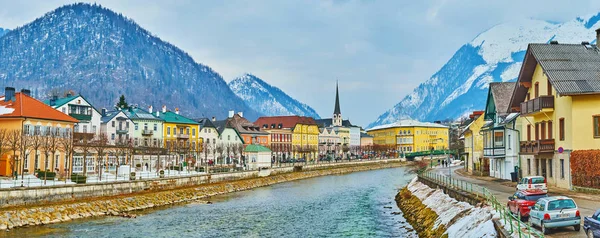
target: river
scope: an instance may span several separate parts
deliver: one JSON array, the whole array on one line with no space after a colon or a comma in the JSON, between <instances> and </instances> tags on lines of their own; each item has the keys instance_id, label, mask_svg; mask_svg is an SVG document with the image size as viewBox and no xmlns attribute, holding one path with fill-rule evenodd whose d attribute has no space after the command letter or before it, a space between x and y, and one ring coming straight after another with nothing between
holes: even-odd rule
<instances>
[{"instance_id":1,"label":"river","mask_svg":"<svg viewBox=\"0 0 600 238\"><path fill-rule=\"evenodd\" d=\"M328 176L295 181L210 198L213 204L187 204L140 212L138 217L134 219L115 217L102 217L40 227L23 228L0 233L0 236L21 237L417 237L401 214L394 201L398 189L406 185L414 175L406 174L406 168L387 169L359 172L336 176ZM394 211L401 215L393 215Z\"/></svg>"}]
</instances>

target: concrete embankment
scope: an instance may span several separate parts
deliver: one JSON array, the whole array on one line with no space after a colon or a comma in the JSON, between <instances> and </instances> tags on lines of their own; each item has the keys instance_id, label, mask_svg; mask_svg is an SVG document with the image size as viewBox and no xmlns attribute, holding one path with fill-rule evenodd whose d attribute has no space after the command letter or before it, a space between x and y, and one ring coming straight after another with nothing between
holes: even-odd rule
<instances>
[{"instance_id":1,"label":"concrete embankment","mask_svg":"<svg viewBox=\"0 0 600 238\"><path fill-rule=\"evenodd\" d=\"M4 207L0 213L0 230L11 229L17 227L47 224L69 221L74 219L97 216L125 214L132 211L207 198L211 196L245 190L273 184L314 177L349 173L354 172L403 166L406 163L396 162L378 162L376 163L365 163L341 166L333 168L324 166L307 171L285 173L280 171L269 176L248 178L229 181L223 181L167 190L150 190L124 195L82 198L75 200L24 206Z\"/></svg>"},{"instance_id":2,"label":"concrete embankment","mask_svg":"<svg viewBox=\"0 0 600 238\"><path fill-rule=\"evenodd\" d=\"M488 207L478 207L465 202L461 202L449 196L439 189L433 189L420 182L415 178L412 182L400 191L396 197L397 204L402 211L406 219L417 232L420 237L496 237L497 235L492 219L493 215L492 209Z\"/></svg>"}]
</instances>

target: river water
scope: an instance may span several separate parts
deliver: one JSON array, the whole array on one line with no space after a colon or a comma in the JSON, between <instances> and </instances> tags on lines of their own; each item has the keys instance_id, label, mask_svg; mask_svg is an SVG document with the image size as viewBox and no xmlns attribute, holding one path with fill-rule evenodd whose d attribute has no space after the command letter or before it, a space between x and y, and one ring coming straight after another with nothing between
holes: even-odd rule
<instances>
[{"instance_id":1,"label":"river water","mask_svg":"<svg viewBox=\"0 0 600 238\"><path fill-rule=\"evenodd\" d=\"M392 168L388 169L359 172L344 175L320 177L290 182L211 198L212 204L188 204L144 211L135 219L108 217L89 219L47 226L17 229L9 232L1 232L0 236L21 237L203 237L417 237L401 215L393 215L392 212L400 212L395 203L394 197L399 189L407 184L414 175L406 174L406 168Z\"/></svg>"}]
</instances>

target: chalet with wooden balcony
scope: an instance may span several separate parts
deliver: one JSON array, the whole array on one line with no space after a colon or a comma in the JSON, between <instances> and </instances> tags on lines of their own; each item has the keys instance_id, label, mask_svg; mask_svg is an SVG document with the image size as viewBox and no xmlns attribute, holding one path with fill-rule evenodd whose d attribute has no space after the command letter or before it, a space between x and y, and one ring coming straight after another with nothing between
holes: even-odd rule
<instances>
[{"instance_id":1,"label":"chalet with wooden balcony","mask_svg":"<svg viewBox=\"0 0 600 238\"><path fill-rule=\"evenodd\" d=\"M65 97L59 98L57 95L53 96L48 100L44 101L45 104L80 121L75 124L73 130L74 138L84 138L91 139L100 133L101 121L102 114L95 108L92 105L86 98L81 95L74 95L67 93Z\"/></svg>"},{"instance_id":2,"label":"chalet with wooden balcony","mask_svg":"<svg viewBox=\"0 0 600 238\"><path fill-rule=\"evenodd\" d=\"M546 177L549 185L567 188L572 188L571 167L571 152L577 150L600 149L600 92L600 53L597 47L586 42L579 44L562 44L554 41L548 44L529 44L510 103L511 112L521 112L520 141L520 163L523 176L538 175Z\"/></svg>"},{"instance_id":3,"label":"chalet with wooden balcony","mask_svg":"<svg viewBox=\"0 0 600 238\"><path fill-rule=\"evenodd\" d=\"M484 160L489 163L489 176L503 179L511 179L511 173L516 172L514 167L518 165L518 149L519 143L518 134L516 123L519 113L509 113L509 103L515 87L515 83L511 82L503 82L501 83L490 83L486 103L486 108L484 116L486 122L482 127L481 131L483 135L483 152Z\"/></svg>"}]
</instances>

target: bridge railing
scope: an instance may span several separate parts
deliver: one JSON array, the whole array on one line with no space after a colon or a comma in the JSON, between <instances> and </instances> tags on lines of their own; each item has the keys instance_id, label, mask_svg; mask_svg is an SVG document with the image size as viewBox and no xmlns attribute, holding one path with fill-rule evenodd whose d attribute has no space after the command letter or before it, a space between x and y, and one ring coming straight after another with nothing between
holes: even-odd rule
<instances>
[{"instance_id":1,"label":"bridge railing","mask_svg":"<svg viewBox=\"0 0 600 238\"><path fill-rule=\"evenodd\" d=\"M419 176L449 188L473 194L477 197L481 197L485 200L486 204L492 207L500 217L504 224L505 230L511 233L511 236L520 238L539 237L544 238L543 234L526 223L523 222L508 209L505 204L500 203L493 193L485 187L462 180L453 178L442 174L427 171L419 174Z\"/></svg>"}]
</instances>

